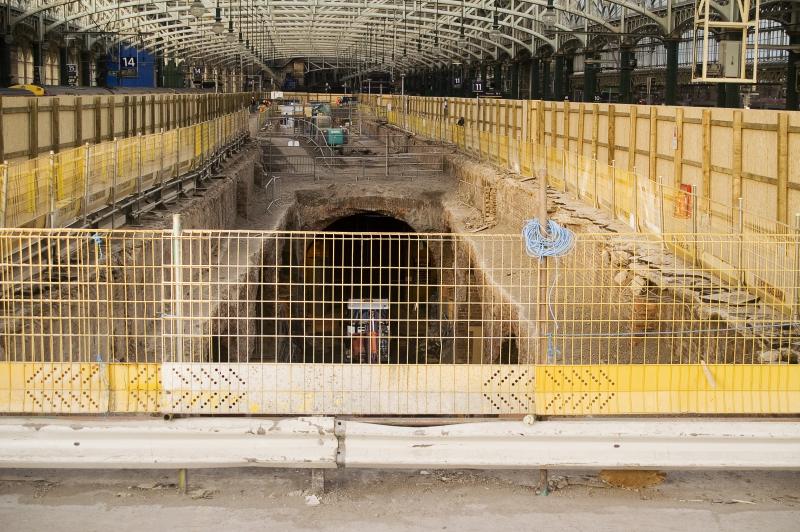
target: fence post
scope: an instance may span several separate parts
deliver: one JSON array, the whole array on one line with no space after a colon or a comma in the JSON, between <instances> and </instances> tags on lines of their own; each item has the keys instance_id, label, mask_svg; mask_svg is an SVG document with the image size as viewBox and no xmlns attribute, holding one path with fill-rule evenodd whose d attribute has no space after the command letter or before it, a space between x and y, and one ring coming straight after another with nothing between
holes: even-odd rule
<instances>
[{"instance_id":1,"label":"fence post","mask_svg":"<svg viewBox=\"0 0 800 532\"><path fill-rule=\"evenodd\" d=\"M562 177L564 188L564 194L568 193L568 188L566 176L567 171L568 153L567 149L562 149Z\"/></svg>"},{"instance_id":2,"label":"fence post","mask_svg":"<svg viewBox=\"0 0 800 532\"><path fill-rule=\"evenodd\" d=\"M540 257L538 266L537 277L537 281L538 300L536 313L537 333L537 351L536 364L544 364L555 362L554 360L548 360L548 352L547 329L546 325L548 300L548 284L547 257ZM545 176L539 180L538 187L537 217L540 224L540 230L544 236L548 236L547 213L547 181Z\"/></svg>"},{"instance_id":3,"label":"fence post","mask_svg":"<svg viewBox=\"0 0 800 532\"><path fill-rule=\"evenodd\" d=\"M48 227L53 228L57 227L56 220L56 178L57 180L56 171L56 158L54 150L50 150L49 155L49 163L50 173L49 188L50 210L48 218L49 223Z\"/></svg>"},{"instance_id":4,"label":"fence post","mask_svg":"<svg viewBox=\"0 0 800 532\"><path fill-rule=\"evenodd\" d=\"M177 213L173 215L173 221L171 237L172 243L172 262L173 297L174 305L172 312L174 322L173 339L173 344L174 348L172 362L183 362L183 325L182 321L183 313L183 291L182 250L181 234L182 236L182 226L181 215Z\"/></svg>"},{"instance_id":5,"label":"fence post","mask_svg":"<svg viewBox=\"0 0 800 532\"><path fill-rule=\"evenodd\" d=\"M664 200L663 176L659 175L657 179L658 181L658 187L660 196L660 207L659 211L660 219L660 229L664 245L666 241L666 235L665 237L666 230L665 223Z\"/></svg>"},{"instance_id":6,"label":"fence post","mask_svg":"<svg viewBox=\"0 0 800 532\"><path fill-rule=\"evenodd\" d=\"M612 219L617 220L616 197L616 175L615 160L611 160L611 211Z\"/></svg>"},{"instance_id":7,"label":"fence post","mask_svg":"<svg viewBox=\"0 0 800 532\"><path fill-rule=\"evenodd\" d=\"M116 209L116 189L118 169L118 141L117 137L114 137L113 142L114 148L112 158L113 163L112 166L112 185L111 189L112 199L111 228L115 229Z\"/></svg>"},{"instance_id":8,"label":"fence post","mask_svg":"<svg viewBox=\"0 0 800 532\"><path fill-rule=\"evenodd\" d=\"M737 230L739 243L738 247L737 266L739 272L738 279L740 288L746 284L744 264L743 266L744 258L744 252L743 248L744 244L744 218L743 197L738 197L738 211Z\"/></svg>"},{"instance_id":9,"label":"fence post","mask_svg":"<svg viewBox=\"0 0 800 532\"><path fill-rule=\"evenodd\" d=\"M698 226L698 207L697 203L698 199L697 186L692 184L692 227L694 244L693 245L695 266L700 267L700 252Z\"/></svg>"},{"instance_id":10,"label":"fence post","mask_svg":"<svg viewBox=\"0 0 800 532\"><path fill-rule=\"evenodd\" d=\"M9 165L7 160L4 160L2 165L0 165L0 174L2 177L2 219L2 227L7 227L7 217L8 195Z\"/></svg>"},{"instance_id":11,"label":"fence post","mask_svg":"<svg viewBox=\"0 0 800 532\"><path fill-rule=\"evenodd\" d=\"M639 223L638 207L639 203L638 197L639 193L638 180L638 175L636 171L636 166L634 166L632 176L632 223L634 230L639 231L640 226Z\"/></svg>"},{"instance_id":12,"label":"fence post","mask_svg":"<svg viewBox=\"0 0 800 532\"><path fill-rule=\"evenodd\" d=\"M598 193L597 172L597 162L596 153L593 153L592 157L593 165L593 185L594 207L598 210L600 205Z\"/></svg>"},{"instance_id":13,"label":"fence post","mask_svg":"<svg viewBox=\"0 0 800 532\"><path fill-rule=\"evenodd\" d=\"M795 236L794 243L795 252L794 261L794 277L793 281L794 295L793 314L796 322L800 316L800 212L795 214L794 235Z\"/></svg>"},{"instance_id":14,"label":"fence post","mask_svg":"<svg viewBox=\"0 0 800 532\"><path fill-rule=\"evenodd\" d=\"M180 155L181 151L181 132L182 128L176 128L176 155L175 172L174 177L177 178L180 174L180 163L181 159Z\"/></svg>"},{"instance_id":15,"label":"fence post","mask_svg":"<svg viewBox=\"0 0 800 532\"><path fill-rule=\"evenodd\" d=\"M91 167L92 148L88 141L85 145L86 153L84 163L84 193L82 222L82 226L86 227L88 219L88 215L90 192L90 187L91 181L90 174L92 166Z\"/></svg>"},{"instance_id":16,"label":"fence post","mask_svg":"<svg viewBox=\"0 0 800 532\"><path fill-rule=\"evenodd\" d=\"M137 216L141 206L140 201L141 201L142 187L142 136L140 132L137 135L137 191L136 206Z\"/></svg>"},{"instance_id":17,"label":"fence post","mask_svg":"<svg viewBox=\"0 0 800 532\"><path fill-rule=\"evenodd\" d=\"M159 186L163 186L164 176L164 128L162 127L159 132Z\"/></svg>"}]
</instances>

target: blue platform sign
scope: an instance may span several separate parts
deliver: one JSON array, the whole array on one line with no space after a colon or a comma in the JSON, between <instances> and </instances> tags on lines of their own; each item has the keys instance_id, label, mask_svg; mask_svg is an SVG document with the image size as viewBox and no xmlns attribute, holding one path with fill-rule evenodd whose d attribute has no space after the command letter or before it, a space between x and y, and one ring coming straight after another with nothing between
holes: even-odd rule
<instances>
[{"instance_id":1,"label":"blue platform sign","mask_svg":"<svg viewBox=\"0 0 800 532\"><path fill-rule=\"evenodd\" d=\"M127 54L121 53L119 57L119 75L121 76L136 77L138 73L138 54Z\"/></svg>"},{"instance_id":2,"label":"blue platform sign","mask_svg":"<svg viewBox=\"0 0 800 532\"><path fill-rule=\"evenodd\" d=\"M472 91L476 93L480 93L483 92L483 81L481 80L474 80L472 84Z\"/></svg>"}]
</instances>

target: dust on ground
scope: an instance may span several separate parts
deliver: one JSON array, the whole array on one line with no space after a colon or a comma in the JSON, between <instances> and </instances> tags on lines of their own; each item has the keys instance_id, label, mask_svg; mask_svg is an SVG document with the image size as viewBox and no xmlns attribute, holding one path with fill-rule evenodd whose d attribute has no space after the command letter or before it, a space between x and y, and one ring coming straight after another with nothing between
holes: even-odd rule
<instances>
[{"instance_id":1,"label":"dust on ground","mask_svg":"<svg viewBox=\"0 0 800 532\"><path fill-rule=\"evenodd\" d=\"M800 520L800 472L668 472L661 482L646 488L614 488L596 472L549 472L549 495L537 494L538 473L534 471L421 471L327 470L325 493L312 493L309 470L248 469L190 470L188 494L178 492L176 471L125 471L5 470L0 473L0 522L3 530L114 531L199 530L341 530L345 531L446 530L582 530L614 531L618 530L797 531Z\"/></svg>"}]
</instances>

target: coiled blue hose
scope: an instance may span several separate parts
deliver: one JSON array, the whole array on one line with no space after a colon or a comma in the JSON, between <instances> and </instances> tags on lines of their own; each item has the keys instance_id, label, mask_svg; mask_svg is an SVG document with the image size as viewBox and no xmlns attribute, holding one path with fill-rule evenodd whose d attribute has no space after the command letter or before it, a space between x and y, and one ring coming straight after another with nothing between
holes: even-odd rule
<instances>
[{"instance_id":1,"label":"coiled blue hose","mask_svg":"<svg viewBox=\"0 0 800 532\"><path fill-rule=\"evenodd\" d=\"M527 221L523 228L522 235L525 241L526 251L529 256L541 259L545 257L561 257L567 255L574 248L575 237L573 232L566 228L561 226L553 220L549 220L547 225L549 234L548 237L542 234L540 221L536 218Z\"/></svg>"},{"instance_id":2,"label":"coiled blue hose","mask_svg":"<svg viewBox=\"0 0 800 532\"><path fill-rule=\"evenodd\" d=\"M575 242L575 237L573 232L552 220L548 220L548 237L542 234L540 221L535 218L528 221L523 228L522 235L525 241L526 252L529 256L541 259L548 257L559 258L565 256L573 249ZM547 360L551 363L557 361L561 355L555 344L554 337L558 333L559 325L552 303L553 295L559 276L558 265L559 261L555 261L555 274L551 279L551 283L547 291L546 302L553 326L553 330L547 334Z\"/></svg>"}]
</instances>

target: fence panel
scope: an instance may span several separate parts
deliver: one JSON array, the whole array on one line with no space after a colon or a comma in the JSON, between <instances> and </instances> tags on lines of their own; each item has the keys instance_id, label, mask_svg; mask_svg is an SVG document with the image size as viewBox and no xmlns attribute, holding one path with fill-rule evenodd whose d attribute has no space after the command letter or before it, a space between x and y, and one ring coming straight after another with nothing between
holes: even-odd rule
<instances>
[{"instance_id":1,"label":"fence panel","mask_svg":"<svg viewBox=\"0 0 800 532\"><path fill-rule=\"evenodd\" d=\"M670 413L800 413L800 368L796 346L800 328L781 302L761 297L764 287L738 285L735 258L743 248L747 270L767 276L782 292L796 294L798 266L775 255L761 256L764 248L795 255L799 245L795 235L704 235L700 241L687 234L666 235L664 240L645 235L578 234L575 247L564 258L541 261L527 256L519 235L187 231L178 236L162 231L5 230L0 236L0 249L27 249L36 251L16 258L2 253L2 349L0 361L0 411L20 413L174 412L202 414L503 415L556 415ZM669 244L729 257L727 275L714 275L669 252Z\"/></svg>"},{"instance_id":2,"label":"fence panel","mask_svg":"<svg viewBox=\"0 0 800 532\"><path fill-rule=\"evenodd\" d=\"M174 177L200 167L212 154L217 144L221 147L230 143L247 130L246 115L244 110L193 126L153 134L124 138L93 145L89 144L27 161L0 165L0 188L2 192L2 226L7 227L59 227L72 224L89 214L110 206L128 196L146 190L159 183L166 177ZM223 143L217 143L217 129L225 132Z\"/></svg>"}]
</instances>

